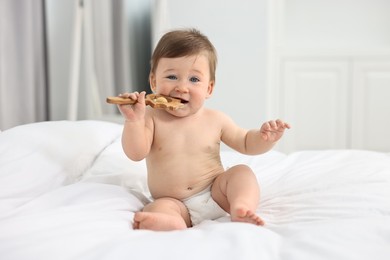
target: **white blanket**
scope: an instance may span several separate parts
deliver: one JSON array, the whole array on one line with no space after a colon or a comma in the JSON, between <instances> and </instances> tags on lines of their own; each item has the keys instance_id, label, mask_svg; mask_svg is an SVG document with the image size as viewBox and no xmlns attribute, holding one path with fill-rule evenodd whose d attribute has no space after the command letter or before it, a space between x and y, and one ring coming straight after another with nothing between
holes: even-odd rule
<instances>
[{"instance_id":1,"label":"white blanket","mask_svg":"<svg viewBox=\"0 0 390 260\"><path fill-rule=\"evenodd\" d=\"M0 260L33 259L127 259L328 259L365 259L390 260L390 157L386 154L366 151L348 150L304 151L287 155L274 151L258 156L246 156L233 152L222 152L222 160L226 167L240 163L248 164L255 171L262 190L261 201L257 211L266 222L264 228L242 223L231 223L227 217L212 221L204 221L198 226L183 231L159 232L132 230L133 213L139 211L150 197L146 185L146 169L144 161L135 163L125 157L120 144L122 125L97 121L59 121L30 124L13 128L0 133Z\"/></svg>"}]
</instances>

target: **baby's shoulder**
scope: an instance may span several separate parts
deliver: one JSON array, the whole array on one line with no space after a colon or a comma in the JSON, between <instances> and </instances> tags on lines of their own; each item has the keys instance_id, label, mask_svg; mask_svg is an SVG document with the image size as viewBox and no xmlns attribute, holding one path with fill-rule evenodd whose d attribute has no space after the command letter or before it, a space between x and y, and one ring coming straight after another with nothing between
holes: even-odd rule
<instances>
[{"instance_id":1,"label":"baby's shoulder","mask_svg":"<svg viewBox=\"0 0 390 260\"><path fill-rule=\"evenodd\" d=\"M218 120L228 120L230 117L226 114L223 112L219 110L212 109L206 108L204 111L206 117L210 117L211 119Z\"/></svg>"}]
</instances>

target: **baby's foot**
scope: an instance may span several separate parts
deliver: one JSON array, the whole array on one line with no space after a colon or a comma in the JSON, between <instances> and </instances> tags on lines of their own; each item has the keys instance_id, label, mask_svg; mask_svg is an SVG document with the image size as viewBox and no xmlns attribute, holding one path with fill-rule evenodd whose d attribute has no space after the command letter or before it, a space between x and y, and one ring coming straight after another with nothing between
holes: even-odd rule
<instances>
[{"instance_id":1,"label":"baby's foot","mask_svg":"<svg viewBox=\"0 0 390 260\"><path fill-rule=\"evenodd\" d=\"M254 224L259 226L263 226L265 224L263 220L257 215L252 211L244 208L238 208L234 210L232 210L231 215L231 220L234 222L244 222Z\"/></svg>"},{"instance_id":2,"label":"baby's foot","mask_svg":"<svg viewBox=\"0 0 390 260\"><path fill-rule=\"evenodd\" d=\"M185 222L182 218L178 216L174 216L162 213L152 212L136 212L134 216L134 220L133 229L144 229L158 231L164 231L177 230L186 229L187 227Z\"/></svg>"}]
</instances>

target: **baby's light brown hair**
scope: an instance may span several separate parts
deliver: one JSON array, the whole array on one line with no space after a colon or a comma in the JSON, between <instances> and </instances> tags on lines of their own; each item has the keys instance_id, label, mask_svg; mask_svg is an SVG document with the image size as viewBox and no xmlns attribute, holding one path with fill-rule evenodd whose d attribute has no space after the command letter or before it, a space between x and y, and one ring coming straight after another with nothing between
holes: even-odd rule
<instances>
[{"instance_id":1,"label":"baby's light brown hair","mask_svg":"<svg viewBox=\"0 0 390 260\"><path fill-rule=\"evenodd\" d=\"M210 73L210 80L215 82L215 74L217 62L217 56L216 49L206 36L202 34L199 30L191 28L193 29L188 29L174 30L167 33L162 36L157 45L154 51L150 62L151 68L150 73L155 73L158 63L161 58L175 58L196 55L203 53L206 53L209 61Z\"/></svg>"}]
</instances>

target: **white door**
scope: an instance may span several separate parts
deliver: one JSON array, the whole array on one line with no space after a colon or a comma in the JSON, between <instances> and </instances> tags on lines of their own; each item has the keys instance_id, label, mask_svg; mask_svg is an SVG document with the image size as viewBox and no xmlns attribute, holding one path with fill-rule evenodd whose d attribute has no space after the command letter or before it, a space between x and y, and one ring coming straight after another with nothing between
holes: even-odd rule
<instances>
[{"instance_id":1,"label":"white door","mask_svg":"<svg viewBox=\"0 0 390 260\"><path fill-rule=\"evenodd\" d=\"M291 123L292 128L281 142L279 146L281 151L290 152L297 150L318 149L329 149L346 148L348 145L347 135L348 101L348 62L344 60L334 60L318 61L318 59L314 61L296 60L282 62L282 80L280 88L282 118Z\"/></svg>"},{"instance_id":2,"label":"white door","mask_svg":"<svg viewBox=\"0 0 390 260\"><path fill-rule=\"evenodd\" d=\"M355 61L353 68L353 92L352 107L351 142L351 148L375 150L379 151L390 152L390 61Z\"/></svg>"}]
</instances>

